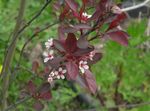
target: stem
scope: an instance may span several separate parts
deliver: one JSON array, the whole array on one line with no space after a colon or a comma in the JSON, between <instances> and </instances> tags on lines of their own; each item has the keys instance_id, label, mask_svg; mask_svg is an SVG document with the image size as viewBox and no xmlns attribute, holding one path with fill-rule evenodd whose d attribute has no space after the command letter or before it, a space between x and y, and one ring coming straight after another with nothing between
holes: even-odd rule
<instances>
[{"instance_id":1,"label":"stem","mask_svg":"<svg viewBox=\"0 0 150 111\"><path fill-rule=\"evenodd\" d=\"M144 6L148 4L149 1L150 3L150 0L145 0L143 3L133 6L122 9L121 10L125 12L128 11L136 9Z\"/></svg>"},{"instance_id":2,"label":"stem","mask_svg":"<svg viewBox=\"0 0 150 111\"><path fill-rule=\"evenodd\" d=\"M7 99L8 95L9 79L9 69L11 62L12 61L16 46L16 44L18 37L18 32L21 26L23 18L25 8L26 0L21 0L20 5L20 6L17 19L16 24L16 25L13 32L12 39L14 42L11 47L8 48L8 51L6 55L5 60L3 64L2 74L0 74L4 76L2 86L2 90L3 88L2 93L2 111L6 109L7 107Z\"/></svg>"}]
</instances>

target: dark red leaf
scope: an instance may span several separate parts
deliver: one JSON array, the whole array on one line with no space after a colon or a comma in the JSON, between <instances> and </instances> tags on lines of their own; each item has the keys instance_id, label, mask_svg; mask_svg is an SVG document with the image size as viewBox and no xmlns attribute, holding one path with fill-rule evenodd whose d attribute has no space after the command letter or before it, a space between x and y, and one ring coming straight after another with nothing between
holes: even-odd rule
<instances>
[{"instance_id":1,"label":"dark red leaf","mask_svg":"<svg viewBox=\"0 0 150 111\"><path fill-rule=\"evenodd\" d=\"M53 40L54 47L61 52L65 52L65 50L62 42L61 42L57 40Z\"/></svg>"},{"instance_id":2,"label":"dark red leaf","mask_svg":"<svg viewBox=\"0 0 150 111\"><path fill-rule=\"evenodd\" d=\"M64 33L73 33L81 29L77 29L73 27L67 26L68 27L64 27L63 32Z\"/></svg>"},{"instance_id":3,"label":"dark red leaf","mask_svg":"<svg viewBox=\"0 0 150 111\"><path fill-rule=\"evenodd\" d=\"M121 44L122 45L127 46L128 44L128 38L129 36L126 32L122 31L117 31L113 32L110 32L105 35L107 36L108 34L108 37L112 39L112 40Z\"/></svg>"},{"instance_id":4,"label":"dark red leaf","mask_svg":"<svg viewBox=\"0 0 150 111\"><path fill-rule=\"evenodd\" d=\"M37 92L41 93L45 93L49 91L50 89L50 84L48 83L43 83L39 89L39 91Z\"/></svg>"},{"instance_id":5,"label":"dark red leaf","mask_svg":"<svg viewBox=\"0 0 150 111\"><path fill-rule=\"evenodd\" d=\"M66 5L62 13L61 13L59 18L61 21L64 20L65 16L69 13L69 7Z\"/></svg>"},{"instance_id":6,"label":"dark red leaf","mask_svg":"<svg viewBox=\"0 0 150 111\"><path fill-rule=\"evenodd\" d=\"M36 111L42 111L44 107L44 106L40 101L36 101L33 106Z\"/></svg>"},{"instance_id":7,"label":"dark red leaf","mask_svg":"<svg viewBox=\"0 0 150 111\"><path fill-rule=\"evenodd\" d=\"M51 92L49 91L47 92L40 93L39 97L40 99L49 100L52 98Z\"/></svg>"},{"instance_id":8,"label":"dark red leaf","mask_svg":"<svg viewBox=\"0 0 150 111\"><path fill-rule=\"evenodd\" d=\"M64 40L65 42L65 33L63 32L64 26L59 26L58 29L58 36L59 40L63 42Z\"/></svg>"},{"instance_id":9,"label":"dark red leaf","mask_svg":"<svg viewBox=\"0 0 150 111\"><path fill-rule=\"evenodd\" d=\"M75 80L79 72L78 71L78 66L72 61L70 61L66 63L67 75L67 79L70 80Z\"/></svg>"},{"instance_id":10,"label":"dark red leaf","mask_svg":"<svg viewBox=\"0 0 150 111\"><path fill-rule=\"evenodd\" d=\"M60 57L55 57L55 58L47 63L53 68L57 68L61 65L59 64L64 61L64 58Z\"/></svg>"},{"instance_id":11,"label":"dark red leaf","mask_svg":"<svg viewBox=\"0 0 150 111\"><path fill-rule=\"evenodd\" d=\"M92 62L91 60L87 62L89 63L87 64L91 64L89 65L94 64L101 60L102 56L102 53L96 53L94 56Z\"/></svg>"},{"instance_id":12,"label":"dark red leaf","mask_svg":"<svg viewBox=\"0 0 150 111\"><path fill-rule=\"evenodd\" d=\"M89 48L85 49L79 49L72 55L77 56L82 56L87 54L94 50L94 48Z\"/></svg>"},{"instance_id":13,"label":"dark red leaf","mask_svg":"<svg viewBox=\"0 0 150 111\"><path fill-rule=\"evenodd\" d=\"M96 93L97 87L95 79L93 75L89 70L85 70L85 75L84 73L85 79L85 80L87 87L89 90L90 91L94 94Z\"/></svg>"},{"instance_id":14,"label":"dark red leaf","mask_svg":"<svg viewBox=\"0 0 150 111\"><path fill-rule=\"evenodd\" d=\"M39 68L39 62L37 61L33 61L32 66L32 71L36 73L38 68Z\"/></svg>"},{"instance_id":15,"label":"dark red leaf","mask_svg":"<svg viewBox=\"0 0 150 111\"><path fill-rule=\"evenodd\" d=\"M122 21L127 17L125 13L120 13L122 14L117 15L117 17L111 22L107 31L114 28L118 26L121 21Z\"/></svg>"},{"instance_id":16,"label":"dark red leaf","mask_svg":"<svg viewBox=\"0 0 150 111\"><path fill-rule=\"evenodd\" d=\"M77 12L78 5L77 4L74 0L65 0L65 1L68 5L73 11Z\"/></svg>"},{"instance_id":17,"label":"dark red leaf","mask_svg":"<svg viewBox=\"0 0 150 111\"><path fill-rule=\"evenodd\" d=\"M31 81L29 81L27 85L27 88L30 94L33 95L35 94L36 90L36 85Z\"/></svg>"},{"instance_id":18,"label":"dark red leaf","mask_svg":"<svg viewBox=\"0 0 150 111\"><path fill-rule=\"evenodd\" d=\"M73 33L69 33L65 42L65 47L67 52L68 51L70 53L72 53L76 51L77 49L77 40L74 34Z\"/></svg>"},{"instance_id":19,"label":"dark red leaf","mask_svg":"<svg viewBox=\"0 0 150 111\"><path fill-rule=\"evenodd\" d=\"M92 28L88 25L84 23L80 23L82 24L78 24L74 25L74 28L79 29L77 30L82 29L90 29Z\"/></svg>"},{"instance_id":20,"label":"dark red leaf","mask_svg":"<svg viewBox=\"0 0 150 111\"><path fill-rule=\"evenodd\" d=\"M79 40L77 42L77 46L82 49L87 49L89 45L89 43L85 37L83 37L79 38Z\"/></svg>"}]
</instances>

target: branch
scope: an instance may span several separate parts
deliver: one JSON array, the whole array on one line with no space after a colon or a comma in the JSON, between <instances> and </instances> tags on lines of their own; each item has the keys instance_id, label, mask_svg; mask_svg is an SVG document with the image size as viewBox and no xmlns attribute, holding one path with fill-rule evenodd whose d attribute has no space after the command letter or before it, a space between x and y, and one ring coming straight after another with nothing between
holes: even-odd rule
<instances>
[{"instance_id":1,"label":"branch","mask_svg":"<svg viewBox=\"0 0 150 111\"><path fill-rule=\"evenodd\" d=\"M143 3L133 6L121 9L124 13L125 12L136 9L142 7L146 5L150 2L150 0L145 0Z\"/></svg>"},{"instance_id":2,"label":"branch","mask_svg":"<svg viewBox=\"0 0 150 111\"><path fill-rule=\"evenodd\" d=\"M3 77L2 90L3 88L2 93L2 111L6 109L7 107L7 99L8 95L9 79L9 69L11 62L13 58L14 53L16 46L17 38L18 38L17 34L21 26L22 22L25 9L26 0L21 0L20 5L20 6L17 19L15 27L13 32L12 39L14 42L10 48L9 46L8 53L6 55L3 65L3 67L1 75L3 74L4 78Z\"/></svg>"},{"instance_id":3,"label":"branch","mask_svg":"<svg viewBox=\"0 0 150 111\"><path fill-rule=\"evenodd\" d=\"M47 1L44 5L34 17L33 15L33 18L29 21L26 23L27 24L23 26L18 32L18 36L32 23L35 19L39 17L48 5L52 0L47 0ZM10 44L10 48L14 42L14 41Z\"/></svg>"}]
</instances>

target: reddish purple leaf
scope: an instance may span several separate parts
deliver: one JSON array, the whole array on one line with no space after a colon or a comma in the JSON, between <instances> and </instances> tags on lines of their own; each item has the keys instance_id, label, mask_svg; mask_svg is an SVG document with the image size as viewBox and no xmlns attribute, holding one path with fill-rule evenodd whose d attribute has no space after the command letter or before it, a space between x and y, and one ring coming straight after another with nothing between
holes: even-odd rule
<instances>
[{"instance_id":1,"label":"reddish purple leaf","mask_svg":"<svg viewBox=\"0 0 150 111\"><path fill-rule=\"evenodd\" d=\"M58 36L59 40L63 42L64 40L65 42L65 35L63 31L64 27L63 26L59 26L58 29Z\"/></svg>"},{"instance_id":2,"label":"reddish purple leaf","mask_svg":"<svg viewBox=\"0 0 150 111\"><path fill-rule=\"evenodd\" d=\"M70 53L72 53L76 51L77 49L77 40L74 34L73 33L69 33L65 42L65 47L67 52L68 51Z\"/></svg>"},{"instance_id":3,"label":"reddish purple leaf","mask_svg":"<svg viewBox=\"0 0 150 111\"><path fill-rule=\"evenodd\" d=\"M72 55L77 56L82 56L87 54L94 50L93 46L92 48L83 49L79 49Z\"/></svg>"},{"instance_id":4,"label":"reddish purple leaf","mask_svg":"<svg viewBox=\"0 0 150 111\"><path fill-rule=\"evenodd\" d=\"M37 73L37 69L39 68L39 62L37 61L33 61L32 66L32 71L36 73Z\"/></svg>"},{"instance_id":5,"label":"reddish purple leaf","mask_svg":"<svg viewBox=\"0 0 150 111\"><path fill-rule=\"evenodd\" d=\"M96 63L102 59L102 53L96 53L94 56L92 62L91 60L87 62L89 63L87 64L91 64L89 65L94 64Z\"/></svg>"},{"instance_id":6,"label":"reddish purple leaf","mask_svg":"<svg viewBox=\"0 0 150 111\"><path fill-rule=\"evenodd\" d=\"M80 23L82 24L78 24L74 25L74 29L75 28L79 30L82 29L90 29L92 28L88 25L84 23Z\"/></svg>"},{"instance_id":7,"label":"reddish purple leaf","mask_svg":"<svg viewBox=\"0 0 150 111\"><path fill-rule=\"evenodd\" d=\"M68 27L64 27L63 32L64 33L73 33L78 31L80 29L77 29L73 27L67 26Z\"/></svg>"},{"instance_id":8,"label":"reddish purple leaf","mask_svg":"<svg viewBox=\"0 0 150 111\"><path fill-rule=\"evenodd\" d=\"M59 64L64 61L64 58L62 57L55 57L54 59L48 62L48 64L51 65L49 66L53 68L57 68L61 65Z\"/></svg>"},{"instance_id":9,"label":"reddish purple leaf","mask_svg":"<svg viewBox=\"0 0 150 111\"><path fill-rule=\"evenodd\" d=\"M78 41L77 42L77 46L82 49L87 49L89 45L89 43L85 37L80 37Z\"/></svg>"},{"instance_id":10,"label":"reddish purple leaf","mask_svg":"<svg viewBox=\"0 0 150 111\"><path fill-rule=\"evenodd\" d=\"M87 87L89 90L90 91L94 94L96 93L97 87L95 79L93 75L89 70L85 70L85 75L84 73L85 79L85 80Z\"/></svg>"},{"instance_id":11,"label":"reddish purple leaf","mask_svg":"<svg viewBox=\"0 0 150 111\"><path fill-rule=\"evenodd\" d=\"M61 42L57 40L53 40L54 47L61 52L65 52L65 50L63 44L62 42L61 44Z\"/></svg>"},{"instance_id":12,"label":"reddish purple leaf","mask_svg":"<svg viewBox=\"0 0 150 111\"><path fill-rule=\"evenodd\" d=\"M78 4L77 6L77 2L76 4L74 0L65 0L65 1L68 5L73 11L77 12Z\"/></svg>"},{"instance_id":13,"label":"reddish purple leaf","mask_svg":"<svg viewBox=\"0 0 150 111\"><path fill-rule=\"evenodd\" d=\"M117 17L111 22L107 31L114 28L118 26L120 22L126 18L126 14L124 13L120 13L122 14L117 15Z\"/></svg>"},{"instance_id":14,"label":"reddish purple leaf","mask_svg":"<svg viewBox=\"0 0 150 111\"><path fill-rule=\"evenodd\" d=\"M78 66L72 61L70 61L66 63L67 75L67 79L71 80L75 80L79 72L78 70Z\"/></svg>"},{"instance_id":15,"label":"reddish purple leaf","mask_svg":"<svg viewBox=\"0 0 150 111\"><path fill-rule=\"evenodd\" d=\"M112 40L121 44L122 45L127 46L128 44L128 38L129 36L126 32L122 31L117 31L113 32L110 32L105 35L107 36L108 34L108 37L112 39Z\"/></svg>"},{"instance_id":16,"label":"reddish purple leaf","mask_svg":"<svg viewBox=\"0 0 150 111\"><path fill-rule=\"evenodd\" d=\"M31 81L29 81L27 85L27 88L30 94L33 95L35 94L36 90L36 85Z\"/></svg>"},{"instance_id":17,"label":"reddish purple leaf","mask_svg":"<svg viewBox=\"0 0 150 111\"><path fill-rule=\"evenodd\" d=\"M40 93L39 97L40 99L49 100L52 98L51 92L49 91L47 92Z\"/></svg>"},{"instance_id":18,"label":"reddish purple leaf","mask_svg":"<svg viewBox=\"0 0 150 111\"><path fill-rule=\"evenodd\" d=\"M36 111L42 111L44 107L44 106L40 101L36 101L33 106Z\"/></svg>"}]
</instances>

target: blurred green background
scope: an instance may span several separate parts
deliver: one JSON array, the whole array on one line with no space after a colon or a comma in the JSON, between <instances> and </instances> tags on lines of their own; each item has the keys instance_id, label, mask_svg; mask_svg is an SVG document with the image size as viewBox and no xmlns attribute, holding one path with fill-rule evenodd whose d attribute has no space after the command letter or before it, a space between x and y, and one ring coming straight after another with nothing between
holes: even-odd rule
<instances>
[{"instance_id":1,"label":"blurred green background","mask_svg":"<svg viewBox=\"0 0 150 111\"><path fill-rule=\"evenodd\" d=\"M114 99L117 88L118 97L121 105L124 101L129 104L134 104L146 102L150 102L150 49L148 45L143 45L146 43L150 43L150 37L145 34L148 22L147 18L142 18L141 22L137 19L128 19L125 23L125 30L130 34L129 42L129 46L125 47L121 46L114 42L109 41L104 45L103 54L103 59L92 67L92 70L96 77L97 83L104 98L107 108L101 106L95 96L92 96L92 103L88 105L86 104L80 104L74 101L77 96L82 93L86 93L85 90L81 90L81 88L77 85L78 92L75 92L70 89L65 81L57 81L60 87L56 89L52 90L53 99L49 102L45 102L45 111L69 111L78 108L81 110L84 109L89 109L96 108L97 111L108 111L108 108L116 105ZM15 21L17 14L19 3L20 0L0 0L0 72L1 70L3 61L6 47L9 45L9 38L13 29L15 25ZM37 35L27 47L24 54L23 58L21 62L22 66L28 69L32 69L32 61L34 57L37 59L41 58L43 49L44 42L50 37L57 37L57 24L51 28ZM19 58L20 52L24 43L35 31L38 28L44 27L45 25L54 23L58 19L53 13L51 4L34 23L26 29L24 33L22 33L20 39L17 43L17 49L15 53L15 57L13 61L13 67L15 67L17 62ZM20 91L31 77L33 75L27 71L23 70L18 70L11 78L11 83L9 89L9 103L11 104L18 100L20 95ZM44 5L45 1L43 0L27 0L27 3L25 13L24 23L31 19L34 14ZM14 111L33 111L32 106L33 100L29 100L29 101L15 108ZM120 108L120 111L150 111L150 105L143 105L137 107L125 109L126 108ZM36 83L42 82L41 80L37 78ZM116 85L117 80L119 80L119 85L117 86ZM44 68L41 64L41 70ZM119 0L116 2L120 2Z\"/></svg>"}]
</instances>

